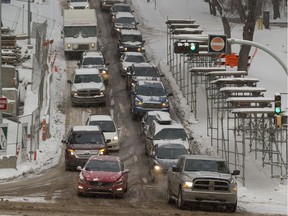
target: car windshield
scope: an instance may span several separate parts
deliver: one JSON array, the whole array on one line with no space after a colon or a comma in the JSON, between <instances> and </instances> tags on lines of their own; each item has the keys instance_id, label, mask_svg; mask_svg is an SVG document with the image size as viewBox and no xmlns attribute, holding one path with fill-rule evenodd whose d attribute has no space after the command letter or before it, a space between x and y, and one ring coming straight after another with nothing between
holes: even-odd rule
<instances>
[{"instance_id":1,"label":"car windshield","mask_svg":"<svg viewBox=\"0 0 288 216\"><path fill-rule=\"evenodd\" d=\"M187 140L187 136L186 131L182 128L164 128L158 132L153 138L155 140L161 140L163 139L174 140L176 139Z\"/></svg>"},{"instance_id":2,"label":"car windshield","mask_svg":"<svg viewBox=\"0 0 288 216\"><path fill-rule=\"evenodd\" d=\"M114 5L112 11L115 12L131 12L131 9L129 5Z\"/></svg>"},{"instance_id":3,"label":"car windshield","mask_svg":"<svg viewBox=\"0 0 288 216\"><path fill-rule=\"evenodd\" d=\"M191 159L186 160L184 171L200 171L217 172L226 174L230 174L229 169L225 162L223 161L218 161L202 160L196 159L198 160L192 159Z\"/></svg>"},{"instance_id":4,"label":"car windshield","mask_svg":"<svg viewBox=\"0 0 288 216\"><path fill-rule=\"evenodd\" d=\"M132 75L137 76L153 77L158 77L158 72L156 67L135 67L134 74Z\"/></svg>"},{"instance_id":5,"label":"car windshield","mask_svg":"<svg viewBox=\"0 0 288 216\"><path fill-rule=\"evenodd\" d=\"M121 40L123 42L142 42L142 36L140 35L122 35Z\"/></svg>"},{"instance_id":6,"label":"car windshield","mask_svg":"<svg viewBox=\"0 0 288 216\"><path fill-rule=\"evenodd\" d=\"M100 58L92 57L85 57L83 60L82 65L104 65L104 61L103 58L99 57Z\"/></svg>"},{"instance_id":7,"label":"car windshield","mask_svg":"<svg viewBox=\"0 0 288 216\"><path fill-rule=\"evenodd\" d=\"M89 125L98 125L100 127L103 132L115 132L116 130L115 126L113 122L114 121L90 121Z\"/></svg>"},{"instance_id":8,"label":"car windshield","mask_svg":"<svg viewBox=\"0 0 288 216\"><path fill-rule=\"evenodd\" d=\"M83 74L79 75L75 75L74 82L75 83L87 83L91 82L100 83L102 82L102 80L99 74Z\"/></svg>"},{"instance_id":9,"label":"car windshield","mask_svg":"<svg viewBox=\"0 0 288 216\"><path fill-rule=\"evenodd\" d=\"M104 145L104 143L105 143L103 134L96 132L98 133L96 133L89 131L81 131L83 132L78 131L76 132L75 132L70 136L68 141L69 141L70 144L99 144Z\"/></svg>"},{"instance_id":10,"label":"car windshield","mask_svg":"<svg viewBox=\"0 0 288 216\"><path fill-rule=\"evenodd\" d=\"M119 17L115 22L115 23L120 24L130 24L135 25L136 23L135 18L131 17Z\"/></svg>"},{"instance_id":11,"label":"car windshield","mask_svg":"<svg viewBox=\"0 0 288 216\"><path fill-rule=\"evenodd\" d=\"M139 55L126 55L125 62L141 63L145 62L145 57L141 55L137 56Z\"/></svg>"},{"instance_id":12,"label":"car windshield","mask_svg":"<svg viewBox=\"0 0 288 216\"><path fill-rule=\"evenodd\" d=\"M155 154L156 153L157 158L164 159L179 159L180 155L186 154L188 153L186 149L184 148L170 148L164 147L160 147L156 150Z\"/></svg>"},{"instance_id":13,"label":"car windshield","mask_svg":"<svg viewBox=\"0 0 288 216\"><path fill-rule=\"evenodd\" d=\"M89 160L86 165L84 169L87 171L96 171L113 172L120 172L121 170L121 168L119 162L115 161L96 160Z\"/></svg>"},{"instance_id":14,"label":"car windshield","mask_svg":"<svg viewBox=\"0 0 288 216\"><path fill-rule=\"evenodd\" d=\"M64 33L65 37L72 37L76 38L80 36L80 35L85 38L90 37L96 37L96 33L97 31L96 26L72 26L70 27L65 27L64 29Z\"/></svg>"},{"instance_id":15,"label":"car windshield","mask_svg":"<svg viewBox=\"0 0 288 216\"><path fill-rule=\"evenodd\" d=\"M87 0L70 0L70 2L87 2Z\"/></svg>"},{"instance_id":16,"label":"car windshield","mask_svg":"<svg viewBox=\"0 0 288 216\"><path fill-rule=\"evenodd\" d=\"M146 86L147 85L142 85L137 89L137 93L138 95L147 96L157 96L157 97L161 96L165 96L165 92L163 87L161 86L150 85Z\"/></svg>"}]
</instances>

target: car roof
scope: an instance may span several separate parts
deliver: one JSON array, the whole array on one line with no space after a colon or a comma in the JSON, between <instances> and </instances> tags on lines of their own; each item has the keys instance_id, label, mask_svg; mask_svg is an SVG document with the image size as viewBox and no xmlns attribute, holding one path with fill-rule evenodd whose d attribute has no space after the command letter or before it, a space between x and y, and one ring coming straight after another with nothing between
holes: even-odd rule
<instances>
[{"instance_id":1,"label":"car roof","mask_svg":"<svg viewBox=\"0 0 288 216\"><path fill-rule=\"evenodd\" d=\"M116 3L111 7L118 6L129 6L130 8L130 5L126 3Z\"/></svg>"},{"instance_id":2,"label":"car roof","mask_svg":"<svg viewBox=\"0 0 288 216\"><path fill-rule=\"evenodd\" d=\"M217 156L203 155L190 155L186 154L188 155L184 155L180 156L183 157L187 159L194 159L205 160L220 161L225 161L224 159Z\"/></svg>"},{"instance_id":3,"label":"car roof","mask_svg":"<svg viewBox=\"0 0 288 216\"><path fill-rule=\"evenodd\" d=\"M139 56L143 56L146 57L142 54L144 53L138 52L126 52L122 55L130 55Z\"/></svg>"},{"instance_id":4,"label":"car roof","mask_svg":"<svg viewBox=\"0 0 288 216\"><path fill-rule=\"evenodd\" d=\"M100 127L97 125L82 125L78 126L79 125L75 126L72 127L73 131L101 131Z\"/></svg>"},{"instance_id":5,"label":"car roof","mask_svg":"<svg viewBox=\"0 0 288 216\"><path fill-rule=\"evenodd\" d=\"M120 33L123 35L141 35L141 32L139 30L135 29L121 29Z\"/></svg>"},{"instance_id":6,"label":"car roof","mask_svg":"<svg viewBox=\"0 0 288 216\"><path fill-rule=\"evenodd\" d=\"M109 121L107 120L112 121L113 121L112 117L109 115L101 115L93 114L89 116L91 122L92 121L104 120Z\"/></svg>"},{"instance_id":7,"label":"car roof","mask_svg":"<svg viewBox=\"0 0 288 216\"><path fill-rule=\"evenodd\" d=\"M157 114L162 115L162 114L167 115L165 114L171 115L167 112L163 111L150 111L146 112L147 114L145 115L152 116L156 116Z\"/></svg>"},{"instance_id":8,"label":"car roof","mask_svg":"<svg viewBox=\"0 0 288 216\"><path fill-rule=\"evenodd\" d=\"M181 123L175 122L177 121L172 120L170 124L161 124L154 120L153 122L155 126L155 134L162 130L163 129L168 128L183 129L186 131L184 127Z\"/></svg>"},{"instance_id":9,"label":"car roof","mask_svg":"<svg viewBox=\"0 0 288 216\"><path fill-rule=\"evenodd\" d=\"M135 18L133 14L129 12L118 12L116 15L116 19L122 17L131 17Z\"/></svg>"},{"instance_id":10,"label":"car roof","mask_svg":"<svg viewBox=\"0 0 288 216\"><path fill-rule=\"evenodd\" d=\"M111 155L94 155L92 156L91 156L89 160L97 160L112 161L116 161L120 162L120 160L121 162L120 157Z\"/></svg>"},{"instance_id":11,"label":"car roof","mask_svg":"<svg viewBox=\"0 0 288 216\"><path fill-rule=\"evenodd\" d=\"M83 52L82 56L83 58L86 57L99 57L103 58L103 54L99 51L90 51L86 52L87 51Z\"/></svg>"},{"instance_id":12,"label":"car roof","mask_svg":"<svg viewBox=\"0 0 288 216\"><path fill-rule=\"evenodd\" d=\"M159 143L155 145L158 145L158 148L181 148L186 149L184 145L181 143L176 143L176 141L174 140L170 140L172 141L167 140L167 143Z\"/></svg>"},{"instance_id":13,"label":"car roof","mask_svg":"<svg viewBox=\"0 0 288 216\"><path fill-rule=\"evenodd\" d=\"M147 62L143 62L141 63L133 63L133 65L131 66L136 67L153 67L157 68L156 65L152 64L154 63Z\"/></svg>"},{"instance_id":14,"label":"car roof","mask_svg":"<svg viewBox=\"0 0 288 216\"><path fill-rule=\"evenodd\" d=\"M161 81L153 80L139 80L138 83L139 87L140 85L144 86L142 85L151 86L156 86L157 84L157 86L161 85L164 89L164 86L162 82Z\"/></svg>"},{"instance_id":15,"label":"car roof","mask_svg":"<svg viewBox=\"0 0 288 216\"><path fill-rule=\"evenodd\" d=\"M79 75L80 74L100 74L99 70L96 68L79 68L75 69L75 74Z\"/></svg>"}]
</instances>

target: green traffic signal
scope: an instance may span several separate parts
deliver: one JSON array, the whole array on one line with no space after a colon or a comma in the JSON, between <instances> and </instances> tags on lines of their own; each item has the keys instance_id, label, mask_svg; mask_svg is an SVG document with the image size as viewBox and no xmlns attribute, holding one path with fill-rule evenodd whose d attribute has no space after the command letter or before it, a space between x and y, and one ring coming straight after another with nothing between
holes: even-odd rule
<instances>
[{"instance_id":1,"label":"green traffic signal","mask_svg":"<svg viewBox=\"0 0 288 216\"><path fill-rule=\"evenodd\" d=\"M280 114L281 112L281 96L279 93L275 95L274 100L274 111L276 115Z\"/></svg>"},{"instance_id":2,"label":"green traffic signal","mask_svg":"<svg viewBox=\"0 0 288 216\"><path fill-rule=\"evenodd\" d=\"M193 43L190 44L190 49L191 51L195 51L196 49L196 45Z\"/></svg>"},{"instance_id":3,"label":"green traffic signal","mask_svg":"<svg viewBox=\"0 0 288 216\"><path fill-rule=\"evenodd\" d=\"M281 108L279 107L275 107L275 114L280 114L281 112Z\"/></svg>"}]
</instances>

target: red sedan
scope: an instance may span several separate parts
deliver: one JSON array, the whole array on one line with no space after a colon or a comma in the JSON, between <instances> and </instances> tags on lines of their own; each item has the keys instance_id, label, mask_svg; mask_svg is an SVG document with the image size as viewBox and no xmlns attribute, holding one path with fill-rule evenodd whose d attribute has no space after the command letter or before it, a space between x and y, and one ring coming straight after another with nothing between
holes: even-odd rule
<instances>
[{"instance_id":1,"label":"red sedan","mask_svg":"<svg viewBox=\"0 0 288 216\"><path fill-rule=\"evenodd\" d=\"M94 155L96 156L91 156L83 168L77 166L77 170L81 170L78 179L78 186L77 188L78 192L78 196L89 194L110 194L117 197L123 197L125 192L127 192L128 188L128 177L129 169L124 169L124 165L120 158L116 156L104 155Z\"/></svg>"}]
</instances>

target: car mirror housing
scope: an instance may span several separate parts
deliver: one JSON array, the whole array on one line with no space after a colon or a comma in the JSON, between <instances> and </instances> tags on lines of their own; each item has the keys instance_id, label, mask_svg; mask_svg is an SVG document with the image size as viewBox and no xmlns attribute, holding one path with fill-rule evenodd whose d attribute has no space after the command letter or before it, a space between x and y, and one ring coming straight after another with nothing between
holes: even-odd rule
<instances>
[{"instance_id":1,"label":"car mirror housing","mask_svg":"<svg viewBox=\"0 0 288 216\"><path fill-rule=\"evenodd\" d=\"M239 175L240 174L240 170L234 170L232 173L232 175Z\"/></svg>"},{"instance_id":2,"label":"car mirror housing","mask_svg":"<svg viewBox=\"0 0 288 216\"><path fill-rule=\"evenodd\" d=\"M128 169L124 169L123 173L129 173L131 171Z\"/></svg>"},{"instance_id":3,"label":"car mirror housing","mask_svg":"<svg viewBox=\"0 0 288 216\"><path fill-rule=\"evenodd\" d=\"M179 168L175 166L172 167L172 172L179 172Z\"/></svg>"}]
</instances>

